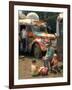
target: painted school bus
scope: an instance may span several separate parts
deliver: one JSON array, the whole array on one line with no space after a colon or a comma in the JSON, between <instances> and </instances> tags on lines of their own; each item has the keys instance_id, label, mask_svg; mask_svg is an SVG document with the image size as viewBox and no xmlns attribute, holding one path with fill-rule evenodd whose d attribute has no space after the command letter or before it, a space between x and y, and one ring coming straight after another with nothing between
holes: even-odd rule
<instances>
[{"instance_id":1,"label":"painted school bus","mask_svg":"<svg viewBox=\"0 0 72 90\"><path fill-rule=\"evenodd\" d=\"M49 34L47 31L46 23L45 22L41 20L37 21L33 20L33 21L29 19L24 19L24 22L23 20L23 19L19 21L19 27L22 29L24 25L26 27L27 35L27 40L26 51L33 54L36 58L37 58L41 57L43 52L47 52L46 51L48 47L48 45L51 40L55 40L56 38L57 37L53 34Z\"/></svg>"}]
</instances>

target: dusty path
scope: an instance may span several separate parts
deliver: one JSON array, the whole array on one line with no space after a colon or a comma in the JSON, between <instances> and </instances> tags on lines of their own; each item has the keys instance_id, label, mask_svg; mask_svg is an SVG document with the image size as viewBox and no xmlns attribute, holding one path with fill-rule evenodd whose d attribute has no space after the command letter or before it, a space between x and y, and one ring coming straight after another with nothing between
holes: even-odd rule
<instances>
[{"instance_id":1,"label":"dusty path","mask_svg":"<svg viewBox=\"0 0 72 90\"><path fill-rule=\"evenodd\" d=\"M48 77L46 78L51 77L62 77L63 76L63 72L55 74L50 72L49 72L47 76L42 76L32 77L31 74L31 67L30 69L32 59L34 58L29 56L24 56L24 57L19 59L19 79L23 79L36 78L41 78L45 77L43 78ZM37 60L37 65L39 66L43 66L43 61L41 60ZM62 63L62 62L61 61L61 63Z\"/></svg>"}]
</instances>

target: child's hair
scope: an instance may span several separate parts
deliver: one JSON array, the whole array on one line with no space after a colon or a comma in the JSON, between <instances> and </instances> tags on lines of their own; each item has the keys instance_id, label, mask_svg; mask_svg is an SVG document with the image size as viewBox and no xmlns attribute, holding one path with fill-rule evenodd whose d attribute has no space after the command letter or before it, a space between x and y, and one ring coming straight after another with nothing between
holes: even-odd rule
<instances>
[{"instance_id":1,"label":"child's hair","mask_svg":"<svg viewBox=\"0 0 72 90\"><path fill-rule=\"evenodd\" d=\"M56 56L57 60L60 61L60 58L58 54L54 53L53 57L54 56Z\"/></svg>"},{"instance_id":2,"label":"child's hair","mask_svg":"<svg viewBox=\"0 0 72 90\"><path fill-rule=\"evenodd\" d=\"M36 61L34 58L32 61L33 64L37 62Z\"/></svg>"},{"instance_id":3,"label":"child's hair","mask_svg":"<svg viewBox=\"0 0 72 90\"><path fill-rule=\"evenodd\" d=\"M57 54L55 52L53 56L56 56L57 58Z\"/></svg>"}]
</instances>

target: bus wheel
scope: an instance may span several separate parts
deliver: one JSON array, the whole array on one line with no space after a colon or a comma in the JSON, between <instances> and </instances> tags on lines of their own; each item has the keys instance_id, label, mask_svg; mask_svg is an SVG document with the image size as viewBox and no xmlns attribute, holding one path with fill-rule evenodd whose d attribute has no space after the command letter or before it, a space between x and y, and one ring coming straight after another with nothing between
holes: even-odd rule
<instances>
[{"instance_id":1,"label":"bus wheel","mask_svg":"<svg viewBox=\"0 0 72 90\"><path fill-rule=\"evenodd\" d=\"M33 49L33 53L35 58L39 58L42 57L42 53L39 45L37 44L35 44Z\"/></svg>"}]
</instances>

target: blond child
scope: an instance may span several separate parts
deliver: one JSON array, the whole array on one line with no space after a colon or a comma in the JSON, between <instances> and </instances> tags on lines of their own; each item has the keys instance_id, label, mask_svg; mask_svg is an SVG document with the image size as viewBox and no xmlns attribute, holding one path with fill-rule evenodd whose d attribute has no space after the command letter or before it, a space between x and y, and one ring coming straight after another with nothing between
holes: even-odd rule
<instances>
[{"instance_id":1,"label":"blond child","mask_svg":"<svg viewBox=\"0 0 72 90\"><path fill-rule=\"evenodd\" d=\"M32 60L31 69L31 75L34 76L38 76L39 74L39 67L37 65L36 60Z\"/></svg>"}]
</instances>

